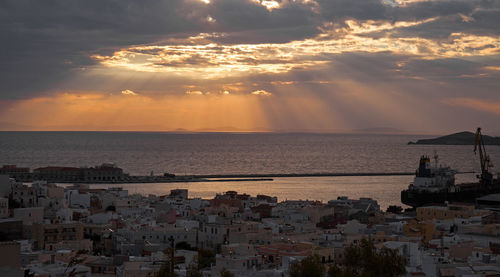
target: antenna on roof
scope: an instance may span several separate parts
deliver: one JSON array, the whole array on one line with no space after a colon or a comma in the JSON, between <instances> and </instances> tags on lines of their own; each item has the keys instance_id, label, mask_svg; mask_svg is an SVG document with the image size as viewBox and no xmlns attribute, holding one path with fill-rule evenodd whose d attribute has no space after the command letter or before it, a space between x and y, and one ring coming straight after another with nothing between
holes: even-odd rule
<instances>
[{"instance_id":1,"label":"antenna on roof","mask_svg":"<svg viewBox=\"0 0 500 277\"><path fill-rule=\"evenodd\" d=\"M434 157L433 155L435 162L436 169L438 166L438 161L439 157L437 153L437 150L434 150Z\"/></svg>"}]
</instances>

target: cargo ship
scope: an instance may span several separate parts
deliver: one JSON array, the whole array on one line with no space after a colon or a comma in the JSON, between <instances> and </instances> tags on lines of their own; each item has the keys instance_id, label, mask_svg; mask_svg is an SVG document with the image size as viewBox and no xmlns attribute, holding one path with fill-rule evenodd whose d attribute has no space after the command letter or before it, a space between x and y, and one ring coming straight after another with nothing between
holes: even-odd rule
<instances>
[{"instance_id":1,"label":"cargo ship","mask_svg":"<svg viewBox=\"0 0 500 277\"><path fill-rule=\"evenodd\" d=\"M437 153L434 157L435 161L434 165L431 164L431 159L427 156L421 156L418 169L416 171L414 182L409 185L408 189L401 191L401 202L406 205L413 207L418 207L430 204L441 204L447 202L455 202L474 203L476 198L489 194L500 193L500 179L497 175L495 179L490 171L492 164L489 157L486 153L481 134L481 128L477 128L474 144L474 152L479 154L481 169L481 173L478 177L478 182L472 183L455 184L455 175L457 172L449 167L439 166Z\"/></svg>"}]
</instances>

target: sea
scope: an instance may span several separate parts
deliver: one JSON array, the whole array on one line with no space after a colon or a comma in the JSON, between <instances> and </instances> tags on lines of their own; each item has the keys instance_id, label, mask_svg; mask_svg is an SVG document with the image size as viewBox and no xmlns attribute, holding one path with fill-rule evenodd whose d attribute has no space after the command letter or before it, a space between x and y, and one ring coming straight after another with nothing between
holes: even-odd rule
<instances>
[{"instance_id":1,"label":"sea","mask_svg":"<svg viewBox=\"0 0 500 277\"><path fill-rule=\"evenodd\" d=\"M480 169L478 155L474 154L472 145L408 145L409 141L433 137L426 135L329 134L290 133L186 133L135 132L0 132L0 165L14 165L33 168L48 166L93 166L112 162L131 175L161 175L166 172L180 175L227 174L330 173L367 173L412 172L416 170L421 155L433 157L437 154L439 164L446 165L466 174L457 174L457 182L472 182ZM325 202L344 195L351 198L370 197L376 199L382 208L392 205L400 205L400 191L408 186L414 176L353 176L349 177L292 177L274 178L270 181L217 182L134 184L96 184L91 186L97 188L120 186L132 193L149 194L168 194L171 189L188 188L190 197L212 198L218 193L233 190L251 195L262 194L277 196L279 200L319 200ZM486 150L494 164L500 165L500 146L486 146Z\"/></svg>"}]
</instances>

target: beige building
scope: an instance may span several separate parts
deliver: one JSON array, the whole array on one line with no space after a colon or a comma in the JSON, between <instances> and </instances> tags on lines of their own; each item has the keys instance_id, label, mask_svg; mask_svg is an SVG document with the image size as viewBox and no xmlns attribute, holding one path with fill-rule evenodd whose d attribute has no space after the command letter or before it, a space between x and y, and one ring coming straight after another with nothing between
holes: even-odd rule
<instances>
[{"instance_id":1,"label":"beige building","mask_svg":"<svg viewBox=\"0 0 500 277\"><path fill-rule=\"evenodd\" d=\"M316 224L320 222L321 218L325 217L326 216L334 215L334 207L325 205L317 205L313 206L309 206L302 209L302 212L308 215L310 223Z\"/></svg>"},{"instance_id":2,"label":"beige building","mask_svg":"<svg viewBox=\"0 0 500 277\"><path fill-rule=\"evenodd\" d=\"M73 223L55 224L41 224L35 223L32 227L32 237L35 242L35 249L45 249L45 245L53 244L64 241L74 241L83 239L83 224L78 222Z\"/></svg>"}]
</instances>

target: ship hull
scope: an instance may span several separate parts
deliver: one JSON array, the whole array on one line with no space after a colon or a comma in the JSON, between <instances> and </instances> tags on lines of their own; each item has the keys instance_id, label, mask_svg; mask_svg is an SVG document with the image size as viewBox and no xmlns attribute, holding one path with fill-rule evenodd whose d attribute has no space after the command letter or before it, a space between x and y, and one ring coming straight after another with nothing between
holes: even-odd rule
<instances>
[{"instance_id":1,"label":"ship hull","mask_svg":"<svg viewBox=\"0 0 500 277\"><path fill-rule=\"evenodd\" d=\"M458 192L449 192L444 190L437 192L430 192L414 190L409 189L401 191L401 202L406 205L413 207L418 207L430 204L442 204L446 202L474 203L476 198L489 194L500 193L500 186L496 186L493 188L488 189L472 188L468 189L464 189Z\"/></svg>"}]
</instances>

